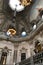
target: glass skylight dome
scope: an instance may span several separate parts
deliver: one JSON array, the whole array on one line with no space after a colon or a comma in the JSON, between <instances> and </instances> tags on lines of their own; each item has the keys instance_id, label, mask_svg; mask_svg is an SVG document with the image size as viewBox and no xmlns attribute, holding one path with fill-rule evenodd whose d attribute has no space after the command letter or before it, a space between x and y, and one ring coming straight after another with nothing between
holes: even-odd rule
<instances>
[{"instance_id":1,"label":"glass skylight dome","mask_svg":"<svg viewBox=\"0 0 43 65\"><path fill-rule=\"evenodd\" d=\"M9 0L9 6L10 6L12 10L16 10L18 12L24 10L24 7L19 0Z\"/></svg>"}]
</instances>

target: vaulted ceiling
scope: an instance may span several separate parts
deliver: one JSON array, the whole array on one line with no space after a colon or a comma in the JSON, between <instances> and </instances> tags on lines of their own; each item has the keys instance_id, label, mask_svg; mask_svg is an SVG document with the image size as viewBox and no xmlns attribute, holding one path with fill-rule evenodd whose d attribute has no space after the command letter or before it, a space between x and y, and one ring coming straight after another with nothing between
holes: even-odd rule
<instances>
[{"instance_id":1,"label":"vaulted ceiling","mask_svg":"<svg viewBox=\"0 0 43 65\"><path fill-rule=\"evenodd\" d=\"M0 30L1 32L5 32L6 35L6 33L9 29L13 29L16 30L16 35L15 33L14 38L18 37L22 37L21 36L22 31L25 31L26 32L26 36L30 35L29 34L33 29L34 21L35 21L36 26L37 25L36 22L37 24L36 20L31 20L33 21L31 23L30 20L30 14L33 6L35 2L35 0L32 1L31 5L30 5L26 7L25 8L24 10L20 12L16 12L16 15L14 17L15 12L16 11L14 11L10 8L8 4L9 0L1 0L2 5L1 3L0 6L1 6L0 9Z\"/></svg>"},{"instance_id":2,"label":"vaulted ceiling","mask_svg":"<svg viewBox=\"0 0 43 65\"><path fill-rule=\"evenodd\" d=\"M16 16L14 16L14 11L11 9L8 4L9 0L5 0L3 1L3 7L2 8L3 8L3 11L0 17L3 18L3 24L2 24L3 26L1 26L1 29L3 31L4 30L6 31L9 28L9 26L11 26L14 27L16 29L18 35L19 33L21 33L22 28L24 28L26 30L26 32L30 32L30 27L31 26L29 22L29 12L30 10L29 9L31 8L32 4L30 6L27 6L24 10L18 13L18 12L16 12ZM4 17L4 18L3 17Z\"/></svg>"}]
</instances>

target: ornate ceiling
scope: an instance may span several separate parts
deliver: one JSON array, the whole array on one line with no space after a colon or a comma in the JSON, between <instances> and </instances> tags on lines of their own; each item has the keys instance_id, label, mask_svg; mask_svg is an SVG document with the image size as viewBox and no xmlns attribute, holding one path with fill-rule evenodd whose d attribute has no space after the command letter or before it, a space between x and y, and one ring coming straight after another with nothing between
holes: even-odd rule
<instances>
[{"instance_id":1,"label":"ornate ceiling","mask_svg":"<svg viewBox=\"0 0 43 65\"><path fill-rule=\"evenodd\" d=\"M22 35L21 35L23 31L26 32L26 36L24 36L25 37L27 38L28 35L29 37L30 32L33 30L34 22L32 23L30 23L30 11L34 3L34 0L33 1L31 4L31 5L26 6L24 10L20 12L16 12L16 15L14 17L15 12L16 11L14 11L10 8L8 4L9 0L3 0L5 1L1 0L1 2L4 2L1 4L4 4L0 7L3 9L0 9L0 31L5 33L5 35L7 36L6 32L7 34L7 32L11 32L8 34L11 34L12 37L15 38L19 38L23 37ZM12 35L14 33L15 33L16 30L16 34ZM33 19L33 21L34 21L34 20ZM35 19L35 21L36 21L36 20ZM9 36L10 36L10 35L9 35Z\"/></svg>"},{"instance_id":2,"label":"ornate ceiling","mask_svg":"<svg viewBox=\"0 0 43 65\"><path fill-rule=\"evenodd\" d=\"M30 5L32 2L32 0L9 0L9 6L12 10L16 10L18 12L22 11L22 9L23 11L25 7Z\"/></svg>"}]
</instances>

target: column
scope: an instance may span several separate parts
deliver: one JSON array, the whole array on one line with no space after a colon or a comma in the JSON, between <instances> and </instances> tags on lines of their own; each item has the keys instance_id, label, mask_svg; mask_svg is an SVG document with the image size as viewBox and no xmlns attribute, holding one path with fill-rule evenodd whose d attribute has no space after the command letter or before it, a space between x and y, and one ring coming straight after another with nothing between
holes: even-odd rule
<instances>
[{"instance_id":1,"label":"column","mask_svg":"<svg viewBox=\"0 0 43 65\"><path fill-rule=\"evenodd\" d=\"M14 50L14 62L17 63L17 50Z\"/></svg>"},{"instance_id":2,"label":"column","mask_svg":"<svg viewBox=\"0 0 43 65\"><path fill-rule=\"evenodd\" d=\"M11 51L9 51L9 53L7 55L7 59L6 64L11 64Z\"/></svg>"}]
</instances>

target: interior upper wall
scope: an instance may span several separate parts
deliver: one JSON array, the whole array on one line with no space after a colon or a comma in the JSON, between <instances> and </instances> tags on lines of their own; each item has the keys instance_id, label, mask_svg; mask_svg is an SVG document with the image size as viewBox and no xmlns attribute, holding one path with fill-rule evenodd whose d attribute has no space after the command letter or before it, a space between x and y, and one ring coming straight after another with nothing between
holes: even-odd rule
<instances>
[{"instance_id":1,"label":"interior upper wall","mask_svg":"<svg viewBox=\"0 0 43 65\"><path fill-rule=\"evenodd\" d=\"M2 49L4 49L4 47L7 47L9 52L7 55L7 61L6 61L6 64L12 64L13 63L14 46L13 43L10 42L8 41L4 41L4 40L3 41L0 41L0 54L2 53L1 51L2 51ZM1 55L0 56L1 56ZM9 63L10 62L10 63Z\"/></svg>"},{"instance_id":2,"label":"interior upper wall","mask_svg":"<svg viewBox=\"0 0 43 65\"><path fill-rule=\"evenodd\" d=\"M36 1L33 5L30 12L30 21L31 21L37 18L37 17L39 13L37 8L43 8L43 0L36 0Z\"/></svg>"},{"instance_id":3,"label":"interior upper wall","mask_svg":"<svg viewBox=\"0 0 43 65\"><path fill-rule=\"evenodd\" d=\"M21 53L24 53L25 51L26 55L26 59L30 57L32 52L33 52L34 46L32 43L30 46L29 42L24 42L26 41L22 42L21 42L18 47L17 58L17 62L21 62ZM23 51L23 49L24 49L24 50ZM32 50L32 51L31 52L31 50Z\"/></svg>"}]
</instances>

